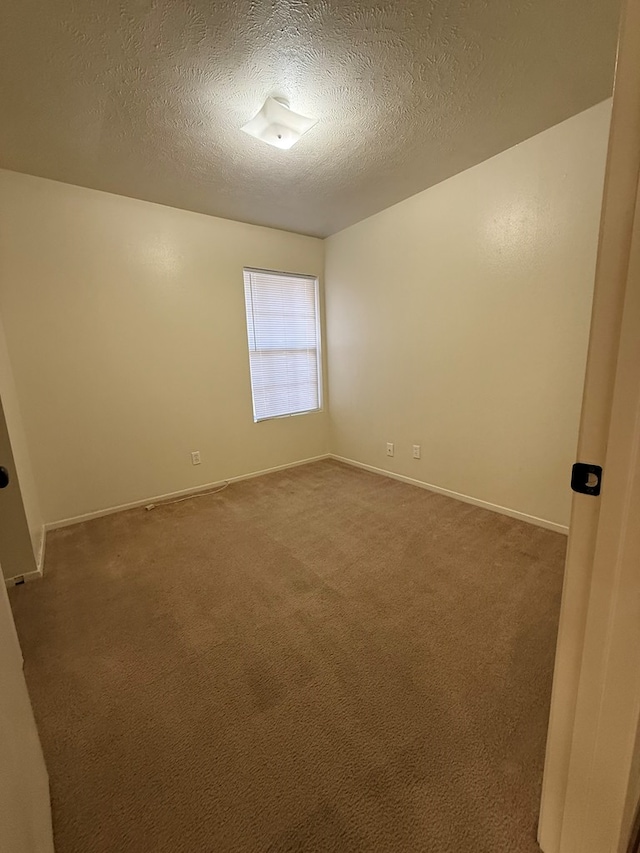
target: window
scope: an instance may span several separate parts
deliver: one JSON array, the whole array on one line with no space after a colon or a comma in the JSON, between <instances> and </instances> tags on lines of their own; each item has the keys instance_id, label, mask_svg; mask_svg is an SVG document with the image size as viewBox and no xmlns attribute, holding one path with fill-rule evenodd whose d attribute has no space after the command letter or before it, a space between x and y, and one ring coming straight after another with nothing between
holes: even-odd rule
<instances>
[{"instance_id":1,"label":"window","mask_svg":"<svg viewBox=\"0 0 640 853\"><path fill-rule=\"evenodd\" d=\"M318 280L312 277L250 269L244 269L244 282L254 421L321 410L321 367Z\"/></svg>"}]
</instances>

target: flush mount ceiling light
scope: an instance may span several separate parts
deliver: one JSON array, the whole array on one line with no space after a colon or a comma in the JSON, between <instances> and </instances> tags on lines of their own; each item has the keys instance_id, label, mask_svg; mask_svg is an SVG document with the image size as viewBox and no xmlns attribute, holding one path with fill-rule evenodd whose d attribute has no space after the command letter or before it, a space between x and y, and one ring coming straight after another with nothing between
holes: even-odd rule
<instances>
[{"instance_id":1,"label":"flush mount ceiling light","mask_svg":"<svg viewBox=\"0 0 640 853\"><path fill-rule=\"evenodd\" d=\"M317 119L309 118L293 111L289 107L288 102L283 99L269 97L258 114L242 128L244 132L273 146L282 149L289 149L298 142L301 137L317 123Z\"/></svg>"}]
</instances>

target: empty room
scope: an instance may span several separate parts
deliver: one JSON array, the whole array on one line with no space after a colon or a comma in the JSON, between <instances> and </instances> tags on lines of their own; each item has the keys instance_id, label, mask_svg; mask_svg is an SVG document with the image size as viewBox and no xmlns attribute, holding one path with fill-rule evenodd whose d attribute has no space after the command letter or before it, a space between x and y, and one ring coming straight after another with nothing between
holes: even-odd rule
<instances>
[{"instance_id":1,"label":"empty room","mask_svg":"<svg viewBox=\"0 0 640 853\"><path fill-rule=\"evenodd\" d=\"M634 636L614 602L634 601L632 540L621 536L635 493L632 428L635 267L640 108L638 1L448 2L345 0L7 2L0 34L0 562L4 579L0 612L0 849L5 853L531 853L627 853L640 799L636 687L623 636Z\"/></svg>"}]
</instances>

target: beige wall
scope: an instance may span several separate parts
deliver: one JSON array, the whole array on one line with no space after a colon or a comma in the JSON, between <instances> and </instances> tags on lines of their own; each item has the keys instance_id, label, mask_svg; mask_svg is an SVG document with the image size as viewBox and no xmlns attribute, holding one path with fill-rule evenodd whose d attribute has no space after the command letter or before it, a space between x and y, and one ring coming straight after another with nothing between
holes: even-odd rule
<instances>
[{"instance_id":1,"label":"beige wall","mask_svg":"<svg viewBox=\"0 0 640 853\"><path fill-rule=\"evenodd\" d=\"M325 241L227 221L0 170L0 304L25 429L15 456L31 457L25 496L34 539L41 520L52 522L320 455L327 451L560 525L567 524L570 499L567 474L574 457L583 378L610 103L604 103L482 164L334 236ZM254 424L252 420L242 285L243 265L321 274L326 255L330 424L326 413ZM202 466L191 466L190 450L201 450ZM411 459L411 444L422 445L422 460ZM384 455L387 440L397 445L393 460Z\"/></svg>"},{"instance_id":2,"label":"beige wall","mask_svg":"<svg viewBox=\"0 0 640 853\"><path fill-rule=\"evenodd\" d=\"M9 470L14 469L15 474L9 487L0 493L0 557L3 561L3 572L5 577L13 577L33 571L40 559L43 535L43 520L24 427L6 342L4 327L0 318L0 464ZM25 523L25 514L33 557L25 549L23 530Z\"/></svg>"},{"instance_id":3,"label":"beige wall","mask_svg":"<svg viewBox=\"0 0 640 853\"><path fill-rule=\"evenodd\" d=\"M245 325L242 270L244 265L323 275L323 244L320 240L210 217L4 171L0 173L0 304L34 471L46 523L319 455L328 451L326 413L253 424ZM202 465L191 466L191 450L201 451Z\"/></svg>"},{"instance_id":4,"label":"beige wall","mask_svg":"<svg viewBox=\"0 0 640 853\"><path fill-rule=\"evenodd\" d=\"M332 451L339 455L561 525L568 523L570 501L569 474L575 451L586 354L610 108L607 101L447 181L329 238L326 247L326 290ZM422 445L422 460L411 459L411 445ZM387 441L395 442L395 458L384 455Z\"/></svg>"}]
</instances>

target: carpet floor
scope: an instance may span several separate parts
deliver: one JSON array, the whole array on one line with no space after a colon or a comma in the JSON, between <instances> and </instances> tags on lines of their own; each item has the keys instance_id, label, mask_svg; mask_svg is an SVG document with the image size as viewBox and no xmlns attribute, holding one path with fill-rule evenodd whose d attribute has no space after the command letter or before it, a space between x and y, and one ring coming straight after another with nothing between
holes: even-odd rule
<instances>
[{"instance_id":1,"label":"carpet floor","mask_svg":"<svg viewBox=\"0 0 640 853\"><path fill-rule=\"evenodd\" d=\"M148 511L133 509L49 534L45 579L10 591L25 660L25 670L50 774L57 853L350 853L533 853L563 567L566 537L438 495L328 460L231 485L222 493Z\"/></svg>"}]
</instances>

